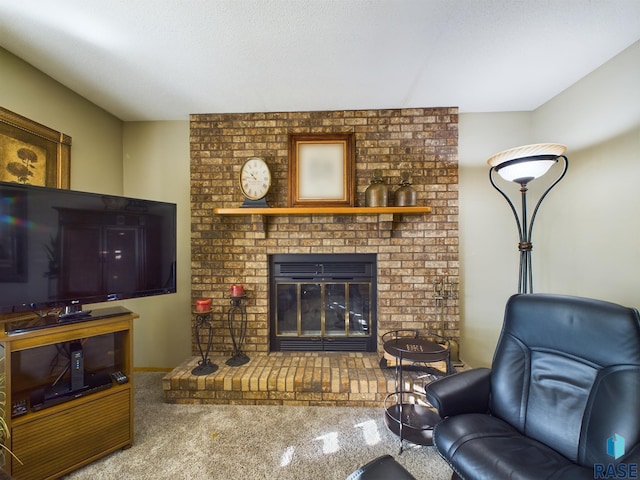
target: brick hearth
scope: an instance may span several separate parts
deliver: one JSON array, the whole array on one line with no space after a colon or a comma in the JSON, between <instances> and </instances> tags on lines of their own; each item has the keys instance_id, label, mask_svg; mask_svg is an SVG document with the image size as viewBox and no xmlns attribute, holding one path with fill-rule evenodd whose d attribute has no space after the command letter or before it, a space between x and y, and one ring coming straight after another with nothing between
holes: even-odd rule
<instances>
[{"instance_id":1,"label":"brick hearth","mask_svg":"<svg viewBox=\"0 0 640 480\"><path fill-rule=\"evenodd\" d=\"M194 404L241 404L325 406L366 406L381 407L388 393L395 391L395 370L391 368L380 368L378 355L374 353L296 352L276 352L268 354L254 354L246 365L231 368L224 363L229 357L212 357L211 361L220 367L216 372L203 376L194 376L191 371L198 363L199 357L190 358L163 378L163 387L166 401L171 403ZM404 372L405 389L414 389L419 392L423 391L424 378L422 372Z\"/></svg>"},{"instance_id":2,"label":"brick hearth","mask_svg":"<svg viewBox=\"0 0 640 480\"><path fill-rule=\"evenodd\" d=\"M275 352L268 354L253 354L249 363L238 367L229 367L225 363L228 357L213 357L211 361L220 367L217 372L204 376L193 376L190 371L198 364L199 357L193 357L167 375L163 381L166 401L177 403L259 404L292 405L380 406L388 392L394 391L393 370L384 370L379 367L377 354L358 353L288 352Z\"/></svg>"}]
</instances>

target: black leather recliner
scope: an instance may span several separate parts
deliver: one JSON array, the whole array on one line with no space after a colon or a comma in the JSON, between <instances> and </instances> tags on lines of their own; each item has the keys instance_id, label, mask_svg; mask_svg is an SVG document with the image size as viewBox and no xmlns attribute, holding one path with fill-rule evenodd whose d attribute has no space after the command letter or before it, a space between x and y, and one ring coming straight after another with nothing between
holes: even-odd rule
<instances>
[{"instance_id":1,"label":"black leather recliner","mask_svg":"<svg viewBox=\"0 0 640 480\"><path fill-rule=\"evenodd\" d=\"M453 478L494 480L505 479L521 480L619 478L635 469L640 477L640 318L637 310L598 300L547 294L529 294L512 296L506 307L504 322L491 369L482 368L465 371L432 382L426 386L427 397L443 419L434 429L433 438L438 452L454 470Z\"/></svg>"}]
</instances>

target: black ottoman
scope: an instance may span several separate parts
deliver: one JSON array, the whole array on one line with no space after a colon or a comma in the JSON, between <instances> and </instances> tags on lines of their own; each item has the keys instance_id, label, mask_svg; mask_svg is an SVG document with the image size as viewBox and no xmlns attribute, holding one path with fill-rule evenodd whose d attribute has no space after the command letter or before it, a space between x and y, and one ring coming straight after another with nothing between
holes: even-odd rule
<instances>
[{"instance_id":1,"label":"black ottoman","mask_svg":"<svg viewBox=\"0 0 640 480\"><path fill-rule=\"evenodd\" d=\"M384 455L373 460L352 473L346 480L417 480L390 455Z\"/></svg>"}]
</instances>

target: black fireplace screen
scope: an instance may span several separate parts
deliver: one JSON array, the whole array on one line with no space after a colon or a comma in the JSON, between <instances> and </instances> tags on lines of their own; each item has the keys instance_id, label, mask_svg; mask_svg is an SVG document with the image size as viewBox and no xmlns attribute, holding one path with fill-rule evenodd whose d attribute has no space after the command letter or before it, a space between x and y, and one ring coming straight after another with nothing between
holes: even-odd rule
<instances>
[{"instance_id":1,"label":"black fireplace screen","mask_svg":"<svg viewBox=\"0 0 640 480\"><path fill-rule=\"evenodd\" d=\"M376 351L375 306L375 289L376 271L374 255L297 255L273 255L270 262L272 299L270 311L271 319L271 350L278 351L290 350L301 351Z\"/></svg>"}]
</instances>

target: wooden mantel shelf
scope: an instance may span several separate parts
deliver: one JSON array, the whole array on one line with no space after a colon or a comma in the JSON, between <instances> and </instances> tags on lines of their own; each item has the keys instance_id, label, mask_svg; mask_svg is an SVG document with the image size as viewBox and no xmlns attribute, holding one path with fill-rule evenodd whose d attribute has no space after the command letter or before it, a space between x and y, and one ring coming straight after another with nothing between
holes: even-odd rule
<instances>
[{"instance_id":1,"label":"wooden mantel shelf","mask_svg":"<svg viewBox=\"0 0 640 480\"><path fill-rule=\"evenodd\" d=\"M235 208L214 208L214 214L224 216L251 216L252 223L254 227L254 231L261 231L265 236L267 229L267 220L268 216L317 215L378 215L378 221L380 226L378 234L382 237L390 237L394 219L394 215L431 213L431 207L421 206L397 207L279 207L257 208L243 207Z\"/></svg>"},{"instance_id":2,"label":"wooden mantel shelf","mask_svg":"<svg viewBox=\"0 0 640 480\"><path fill-rule=\"evenodd\" d=\"M214 214L219 215L280 215L284 216L291 215L361 215L384 214L408 214L431 213L431 207L411 206L407 207L284 207L262 208L214 208Z\"/></svg>"}]
</instances>

